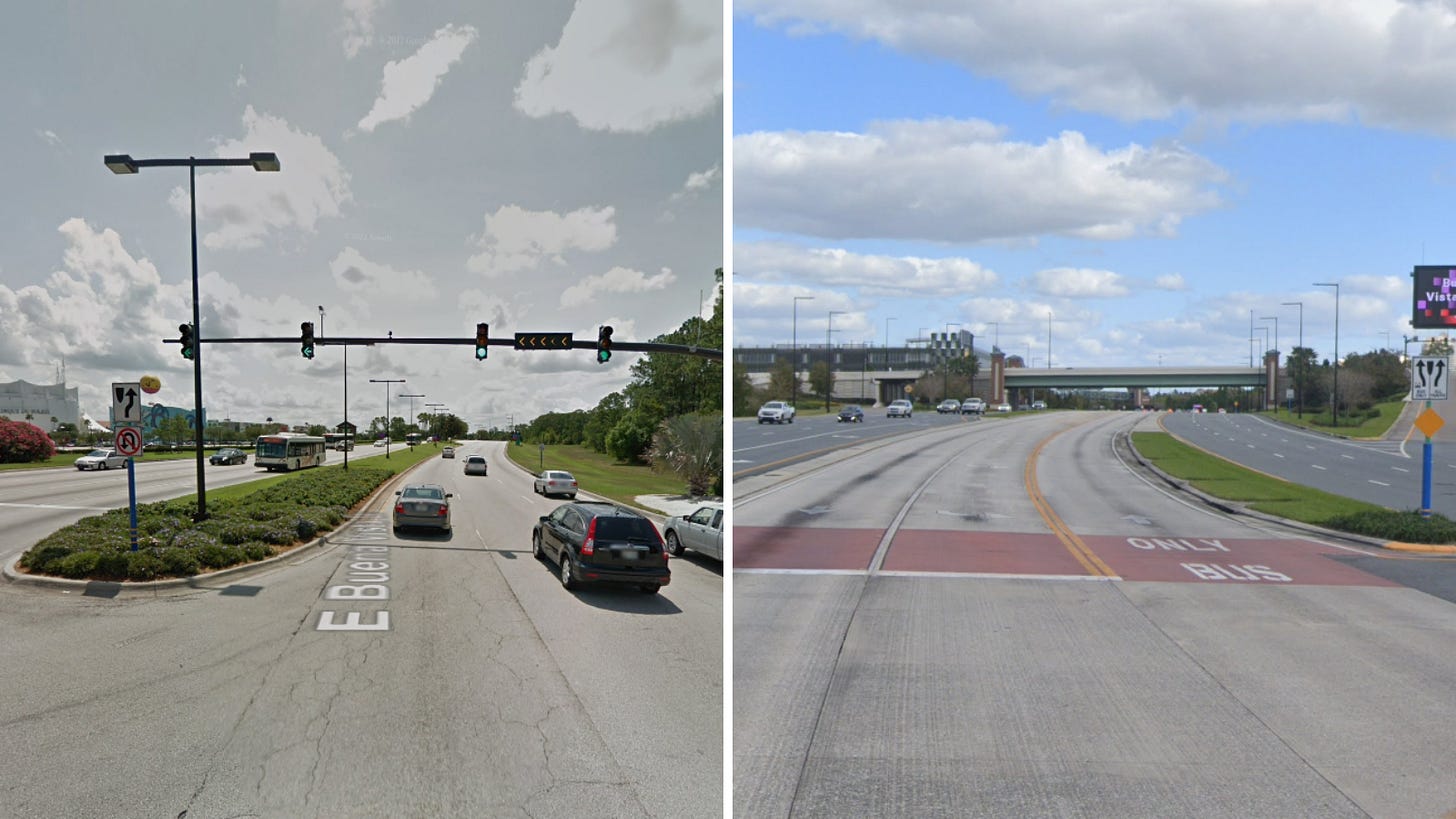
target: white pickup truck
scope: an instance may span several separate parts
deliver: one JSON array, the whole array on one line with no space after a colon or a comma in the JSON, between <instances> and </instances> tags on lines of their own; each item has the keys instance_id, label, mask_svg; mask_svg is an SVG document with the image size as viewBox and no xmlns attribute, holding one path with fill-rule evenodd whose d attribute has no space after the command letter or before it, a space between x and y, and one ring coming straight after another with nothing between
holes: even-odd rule
<instances>
[{"instance_id":1,"label":"white pickup truck","mask_svg":"<svg viewBox=\"0 0 1456 819\"><path fill-rule=\"evenodd\" d=\"M757 418L759 424L768 423L792 423L795 415L795 408L786 402L778 401L771 401L764 404L758 411Z\"/></svg>"}]
</instances>

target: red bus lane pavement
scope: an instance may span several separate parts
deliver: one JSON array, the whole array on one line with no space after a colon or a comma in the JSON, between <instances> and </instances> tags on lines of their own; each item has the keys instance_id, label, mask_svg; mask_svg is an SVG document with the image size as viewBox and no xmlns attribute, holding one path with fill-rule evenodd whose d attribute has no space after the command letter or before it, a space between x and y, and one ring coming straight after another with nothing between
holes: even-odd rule
<instances>
[{"instance_id":1,"label":"red bus lane pavement","mask_svg":"<svg viewBox=\"0 0 1456 819\"><path fill-rule=\"evenodd\" d=\"M1273 585L1331 585L1392 587L1400 585L1350 566L1336 558L1350 553L1310 540L1157 536L1078 536L1079 541L1113 571L1109 577L1089 571L1060 538L1052 533L979 532L900 529L891 541L880 571L886 574L937 574L1002 577ZM867 572L883 531L874 529L739 527L735 528L735 569L765 571Z\"/></svg>"}]
</instances>

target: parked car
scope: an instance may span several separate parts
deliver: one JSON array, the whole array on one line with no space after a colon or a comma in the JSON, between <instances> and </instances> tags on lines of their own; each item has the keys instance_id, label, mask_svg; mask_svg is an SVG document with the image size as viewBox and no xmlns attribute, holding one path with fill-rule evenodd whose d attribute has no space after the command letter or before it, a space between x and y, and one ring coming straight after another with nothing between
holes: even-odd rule
<instances>
[{"instance_id":1,"label":"parked car","mask_svg":"<svg viewBox=\"0 0 1456 819\"><path fill-rule=\"evenodd\" d=\"M847 405L841 408L837 418L837 422L862 422L864 419L864 413L862 408L857 405Z\"/></svg>"},{"instance_id":2,"label":"parked car","mask_svg":"<svg viewBox=\"0 0 1456 819\"><path fill-rule=\"evenodd\" d=\"M420 527L437 528L447 532L451 529L450 512L450 498L454 496L438 484L406 484L402 489L396 492L398 499L394 507L392 522L395 531L408 527Z\"/></svg>"},{"instance_id":3,"label":"parked car","mask_svg":"<svg viewBox=\"0 0 1456 819\"><path fill-rule=\"evenodd\" d=\"M723 561L723 524L724 512L721 504L706 504L690 514L670 517L665 520L664 535L668 552L675 557L681 555L686 548L710 557Z\"/></svg>"},{"instance_id":4,"label":"parked car","mask_svg":"<svg viewBox=\"0 0 1456 819\"><path fill-rule=\"evenodd\" d=\"M74 463L78 470L95 470L117 468L124 468L126 463L126 457L119 454L113 449L94 449L89 453L77 459Z\"/></svg>"},{"instance_id":5,"label":"parked car","mask_svg":"<svg viewBox=\"0 0 1456 819\"><path fill-rule=\"evenodd\" d=\"M564 588L571 590L586 582L618 582L635 584L642 592L652 594L671 581L667 550L651 521L637 513L606 502L573 501L559 506L549 515L541 516L533 528L532 540L533 554L537 559L555 561L559 580Z\"/></svg>"},{"instance_id":6,"label":"parked car","mask_svg":"<svg viewBox=\"0 0 1456 819\"><path fill-rule=\"evenodd\" d=\"M1032 410L1044 410L1048 407L1045 401L1038 400L1032 402L1031 407Z\"/></svg>"},{"instance_id":7,"label":"parked car","mask_svg":"<svg viewBox=\"0 0 1456 819\"><path fill-rule=\"evenodd\" d=\"M455 451L453 447L447 446L442 449L442 458L448 458L453 459L455 456Z\"/></svg>"},{"instance_id":8,"label":"parked car","mask_svg":"<svg viewBox=\"0 0 1456 819\"><path fill-rule=\"evenodd\" d=\"M478 474L483 476L487 475L488 464L485 457L480 455L470 455L465 458L464 465L464 474L469 475L474 474Z\"/></svg>"},{"instance_id":9,"label":"parked car","mask_svg":"<svg viewBox=\"0 0 1456 819\"><path fill-rule=\"evenodd\" d=\"M573 499L577 496L578 485L576 479L568 472L557 470L546 470L536 476L533 489L537 493L547 497L559 494Z\"/></svg>"},{"instance_id":10,"label":"parked car","mask_svg":"<svg viewBox=\"0 0 1456 819\"><path fill-rule=\"evenodd\" d=\"M911 418L913 414L913 407L910 401L905 399L899 399L891 402L888 406L886 414L888 418L902 417L907 418Z\"/></svg>"},{"instance_id":11,"label":"parked car","mask_svg":"<svg viewBox=\"0 0 1456 819\"><path fill-rule=\"evenodd\" d=\"M1001 403L996 406L995 411L999 413L1008 413L1012 411L1011 405L1007 403Z\"/></svg>"},{"instance_id":12,"label":"parked car","mask_svg":"<svg viewBox=\"0 0 1456 819\"><path fill-rule=\"evenodd\" d=\"M211 455L209 459L213 465L222 465L245 464L247 461L247 454L241 450L233 448L226 448L218 451Z\"/></svg>"},{"instance_id":13,"label":"parked car","mask_svg":"<svg viewBox=\"0 0 1456 819\"><path fill-rule=\"evenodd\" d=\"M936 410L938 414L957 414L960 410L960 402L955 399L945 399L937 405Z\"/></svg>"},{"instance_id":14,"label":"parked car","mask_svg":"<svg viewBox=\"0 0 1456 819\"><path fill-rule=\"evenodd\" d=\"M983 414L986 409L985 401L978 397L970 397L961 402L960 412L963 414Z\"/></svg>"},{"instance_id":15,"label":"parked car","mask_svg":"<svg viewBox=\"0 0 1456 819\"><path fill-rule=\"evenodd\" d=\"M786 402L780 401L770 401L761 406L757 416L758 423L792 423L796 413L795 408Z\"/></svg>"}]
</instances>

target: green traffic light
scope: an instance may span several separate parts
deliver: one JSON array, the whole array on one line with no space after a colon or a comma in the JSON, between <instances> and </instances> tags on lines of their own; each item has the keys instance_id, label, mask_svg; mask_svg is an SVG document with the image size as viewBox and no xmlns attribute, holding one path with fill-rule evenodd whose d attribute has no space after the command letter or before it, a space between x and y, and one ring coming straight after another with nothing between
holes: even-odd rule
<instances>
[{"instance_id":1,"label":"green traffic light","mask_svg":"<svg viewBox=\"0 0 1456 819\"><path fill-rule=\"evenodd\" d=\"M599 363L607 363L611 356L610 350L598 350L597 358Z\"/></svg>"},{"instance_id":2,"label":"green traffic light","mask_svg":"<svg viewBox=\"0 0 1456 819\"><path fill-rule=\"evenodd\" d=\"M483 346L477 346L475 353L476 360L485 360L487 357L487 348Z\"/></svg>"}]
</instances>

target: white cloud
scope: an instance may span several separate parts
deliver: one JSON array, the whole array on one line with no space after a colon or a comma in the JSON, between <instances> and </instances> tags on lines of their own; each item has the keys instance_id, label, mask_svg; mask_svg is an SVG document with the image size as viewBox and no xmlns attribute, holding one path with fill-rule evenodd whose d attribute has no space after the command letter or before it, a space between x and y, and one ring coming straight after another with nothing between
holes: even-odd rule
<instances>
[{"instance_id":1,"label":"white cloud","mask_svg":"<svg viewBox=\"0 0 1456 819\"><path fill-rule=\"evenodd\" d=\"M373 16L382 4L382 0L343 0L343 8L345 15L343 30L344 34L343 46L346 57L352 59L366 46L372 45L374 32Z\"/></svg>"},{"instance_id":2,"label":"white cloud","mask_svg":"<svg viewBox=\"0 0 1456 819\"><path fill-rule=\"evenodd\" d=\"M1172 291L1183 291L1191 289L1181 274L1164 274L1156 277L1154 283L1156 289Z\"/></svg>"},{"instance_id":3,"label":"white cloud","mask_svg":"<svg viewBox=\"0 0 1456 819\"><path fill-rule=\"evenodd\" d=\"M664 267L657 275L649 276L642 272L622 267L614 267L603 275L588 277L562 291L560 302L561 307L571 307L589 304L595 299L606 293L639 293L664 290L676 280L676 275Z\"/></svg>"},{"instance_id":4,"label":"white cloud","mask_svg":"<svg viewBox=\"0 0 1456 819\"><path fill-rule=\"evenodd\" d=\"M349 178L338 159L317 136L293 129L284 119L258 113L249 105L242 116L246 135L240 139L219 143L214 154L225 157L244 157L255 151L275 152L279 158L282 172L256 172L245 166L197 174L197 205L200 228L206 231L207 223L222 223L216 229L204 234L203 243L211 249L257 247L268 233L293 227L312 232L320 218L339 216L342 203L350 201ZM186 217L189 211L189 197L186 185L174 188L168 200L176 211Z\"/></svg>"},{"instance_id":5,"label":"white cloud","mask_svg":"<svg viewBox=\"0 0 1456 819\"><path fill-rule=\"evenodd\" d=\"M722 96L722 5L714 0L578 0L556 46L541 49L527 64L516 90L516 107L531 117L543 117L558 113L569 114L585 129L644 133L664 124L704 115L713 109Z\"/></svg>"},{"instance_id":6,"label":"white cloud","mask_svg":"<svg viewBox=\"0 0 1456 819\"><path fill-rule=\"evenodd\" d=\"M543 260L563 264L565 253L572 250L599 251L612 247L618 239L614 220L615 209L611 207L583 208L563 214L547 211L528 211L516 205L506 205L485 216L484 233L474 242L482 251L468 259L467 268L474 272L492 275L535 267Z\"/></svg>"},{"instance_id":7,"label":"white cloud","mask_svg":"<svg viewBox=\"0 0 1456 819\"><path fill-rule=\"evenodd\" d=\"M1041 295L1063 298L1109 298L1127 296L1132 292L1125 277L1111 271L1081 268L1053 268L1039 271L1033 274L1030 279L1033 289Z\"/></svg>"},{"instance_id":8,"label":"white cloud","mask_svg":"<svg viewBox=\"0 0 1456 819\"><path fill-rule=\"evenodd\" d=\"M772 281L790 278L826 286L857 288L863 293L885 296L920 296L933 298L963 295L995 287L1000 282L996 273L964 258L931 258L861 254L837 248L801 248L787 243L735 243L734 252L735 296L738 292L738 283L744 280Z\"/></svg>"},{"instance_id":9,"label":"white cloud","mask_svg":"<svg viewBox=\"0 0 1456 819\"><path fill-rule=\"evenodd\" d=\"M1456 11L1449 3L1382 0L1194 0L1187 2L1087 0L1062 13L1048 13L1041 4L1008 2L952 3L928 0L738 0L734 13L753 14L762 25L783 25L795 32L835 31L856 40L870 39L915 56L955 62L978 74L1000 77L1025 94L1050 97L1066 106L1128 119L1164 118L1182 110L1219 120L1353 120L1368 124L1456 133L1456 109L1430 102L1456 97Z\"/></svg>"},{"instance_id":10,"label":"white cloud","mask_svg":"<svg viewBox=\"0 0 1456 819\"><path fill-rule=\"evenodd\" d=\"M247 80L243 70L243 66L240 64L238 71L237 77L235 78L234 85L235 88L243 88L247 86Z\"/></svg>"},{"instance_id":11,"label":"white cloud","mask_svg":"<svg viewBox=\"0 0 1456 819\"><path fill-rule=\"evenodd\" d=\"M1223 170L1177 143L1103 150L1088 144L1082 133L1067 131L1038 145L1004 141L995 125L974 120L876 122L864 134L836 132L756 132L733 139L736 225L831 238L874 237L966 242L1056 234L1103 240L1128 238L1143 233L1172 235L1183 218L1220 205L1220 198L1212 186L1226 178Z\"/></svg>"},{"instance_id":12,"label":"white cloud","mask_svg":"<svg viewBox=\"0 0 1456 819\"><path fill-rule=\"evenodd\" d=\"M370 111L357 125L361 129L370 133L380 124L396 120L408 120L409 116L430 100L445 75L460 59L464 51L477 37L477 30L471 25L455 26L451 24L437 30L430 41L421 46L415 54L402 60L388 62L384 68L380 94Z\"/></svg>"},{"instance_id":13,"label":"white cloud","mask_svg":"<svg viewBox=\"0 0 1456 819\"><path fill-rule=\"evenodd\" d=\"M671 196L672 202L692 196L696 196L708 190L722 179L722 167L720 163L715 163L712 167L704 171L690 173L682 188Z\"/></svg>"},{"instance_id":14,"label":"white cloud","mask_svg":"<svg viewBox=\"0 0 1456 819\"><path fill-rule=\"evenodd\" d=\"M335 282L341 291L364 295L375 301L424 301L437 296L437 289L429 276L419 270L398 270L387 265L370 261L353 247L346 247L329 265Z\"/></svg>"},{"instance_id":15,"label":"white cloud","mask_svg":"<svg viewBox=\"0 0 1456 819\"><path fill-rule=\"evenodd\" d=\"M47 129L36 129L34 133L52 147L57 147L64 145L61 139L54 131Z\"/></svg>"}]
</instances>

